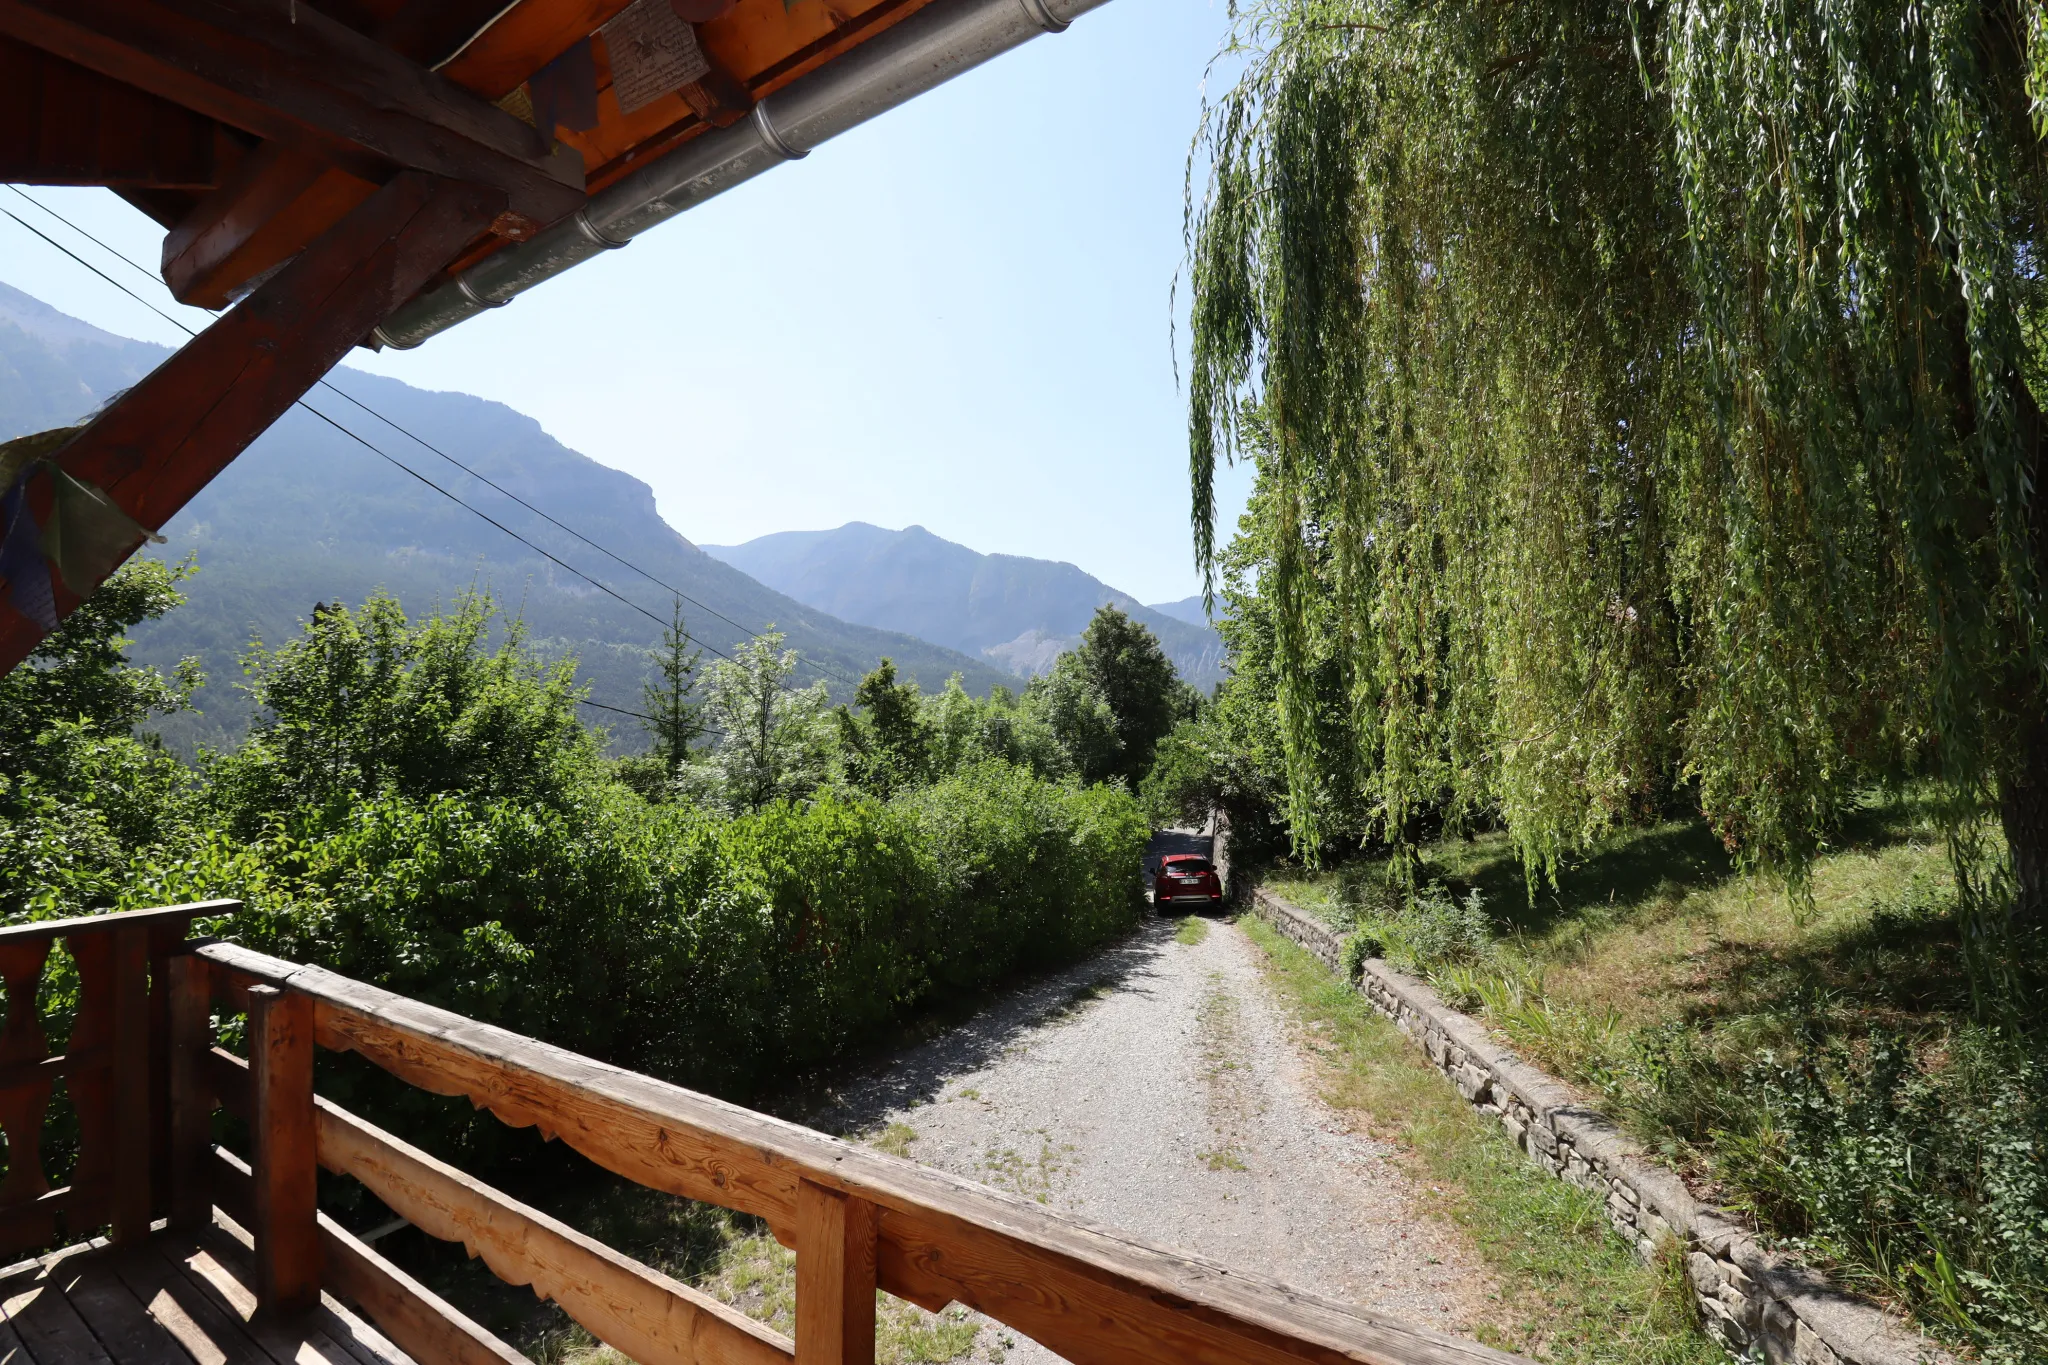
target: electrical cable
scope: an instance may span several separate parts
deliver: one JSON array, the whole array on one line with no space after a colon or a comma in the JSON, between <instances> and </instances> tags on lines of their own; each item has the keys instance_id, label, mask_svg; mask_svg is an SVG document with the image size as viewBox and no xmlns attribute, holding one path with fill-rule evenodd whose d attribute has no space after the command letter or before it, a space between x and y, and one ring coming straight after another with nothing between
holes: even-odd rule
<instances>
[{"instance_id":1,"label":"electrical cable","mask_svg":"<svg viewBox=\"0 0 2048 1365\"><path fill-rule=\"evenodd\" d=\"M671 624L603 583L548 552L398 460L320 410L301 400L297 405L351 439L537 553L666 628ZM5 208L0 208L0 213L190 336L196 335L188 325L164 311ZM653 724L654 718L643 713L577 697L579 704L636 718ZM730 655L683 632L682 639L731 661ZM723 732L707 726L704 733L715 733L723 737Z\"/></svg>"},{"instance_id":2,"label":"electrical cable","mask_svg":"<svg viewBox=\"0 0 2048 1365\"><path fill-rule=\"evenodd\" d=\"M742 632L750 639L763 638L765 632L749 630L746 626L721 612L681 591L657 576L557 519L550 514L484 475L474 468L428 441L416 433L322 377L318 384L415 443L446 461L470 476L589 547L607 556L624 567L683 601L688 602ZM18 196L97 246L108 254L156 283L162 282L139 263L132 260L99 239L93 234L27 194L18 187L10 185L9 189ZM824 675L846 684L857 685L859 680L819 662L799 655L799 660ZM161 317L172 322L191 335L191 329L133 293L124 289L129 296L148 306ZM65 249L38 231L38 235L61 251ZM20 219L9 212L8 216L21 223ZM731 656L712 650L728 660ZM95 271L104 279L109 279L101 272ZM73 254L74 261L80 259ZM385 455L385 459L391 459L390 455ZM30 226L29 231L37 231ZM90 265L80 260L90 269ZM385 454L379 449L378 454Z\"/></svg>"},{"instance_id":3,"label":"electrical cable","mask_svg":"<svg viewBox=\"0 0 2048 1365\"><path fill-rule=\"evenodd\" d=\"M579 704L606 711L633 717L651 724L656 722L656 718L634 710L578 698ZM707 726L700 726L700 732L724 738L726 734L721 728Z\"/></svg>"},{"instance_id":4,"label":"electrical cable","mask_svg":"<svg viewBox=\"0 0 2048 1365\"><path fill-rule=\"evenodd\" d=\"M645 615L658 624L666 624L652 611L628 599L605 583L583 572L535 544L450 491L385 452L360 435L302 399L295 404L393 465L464 508L563 569L580 577L626 606ZM197 336L190 327L166 313L4 208L0 212L67 255L166 320L186 331L189 336ZM703 641L690 640L730 661L731 656Z\"/></svg>"}]
</instances>

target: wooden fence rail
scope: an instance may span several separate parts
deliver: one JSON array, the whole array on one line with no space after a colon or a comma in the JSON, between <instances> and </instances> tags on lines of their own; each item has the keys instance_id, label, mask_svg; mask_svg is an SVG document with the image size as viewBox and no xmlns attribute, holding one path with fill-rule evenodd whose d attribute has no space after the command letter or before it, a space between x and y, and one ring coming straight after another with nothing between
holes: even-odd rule
<instances>
[{"instance_id":1,"label":"wooden fence rail","mask_svg":"<svg viewBox=\"0 0 2048 1365\"><path fill-rule=\"evenodd\" d=\"M0 1180L0 1255L82 1238L110 1225L114 1242L138 1241L161 1216L182 1233L207 1225L219 1207L253 1233L258 1303L270 1314L304 1311L327 1289L352 1301L421 1365L523 1365L524 1358L316 1208L318 1169L349 1176L427 1235L461 1244L506 1283L529 1286L639 1365L874 1365L877 1289L936 1311L961 1302L1085 1365L1356 1363L1363 1365L1509 1365L1515 1358L1143 1243L996 1191L325 972L187 934L195 918L232 915L236 902L218 901L0 929L0 975L8 995L0 1048L0 1127L7 1141L7 1172ZM516 1200L315 1095L315 1048L354 1052L424 1091L467 1098L513 1127L532 1127L642 1186L758 1216L797 1254L794 1341ZM78 988L66 1051L50 1056L39 996L59 941L75 964ZM70 1183L54 1190L37 1142L59 1081L77 1112L78 1154ZM246 1059L213 1045L214 1002L248 1015ZM248 1160L213 1144L215 1110L223 1107L247 1121Z\"/></svg>"},{"instance_id":2,"label":"wooden fence rail","mask_svg":"<svg viewBox=\"0 0 2048 1365\"><path fill-rule=\"evenodd\" d=\"M797 1252L797 1335L794 1343L511 1199L291 1084L267 1110L257 1074L226 1054L184 1065L179 1073L252 1116L259 1178L215 1158L216 1190L256 1217L258 1246L320 1247L331 1282L340 1256L357 1283L398 1272L339 1229L309 1230L306 1210L275 1192L283 1152L302 1174L317 1162L355 1177L429 1234L460 1241L502 1278L553 1298L594 1334L643 1364L872 1365L876 1287L935 1311L957 1300L1077 1361L1110 1365L1367 1362L1371 1365L1504 1365L1518 1358L1322 1299L1209 1262L1178 1255L972 1183L514 1034L331 973L216 942L194 948L215 992L252 1013L251 1045L269 1049L281 1076L296 1077L297 1053L280 1042L280 1000L302 999L318 1046L357 1053L412 1085L436 1094L464 1096L514 1127L535 1127L609 1170L650 1188L756 1215ZM396 1317L439 1312L416 1288L358 1299L423 1365L483 1365L490 1344L443 1331L441 1345L391 1326ZM208 1168L189 1124L170 1162L180 1171Z\"/></svg>"},{"instance_id":3,"label":"wooden fence rail","mask_svg":"<svg viewBox=\"0 0 2048 1365\"><path fill-rule=\"evenodd\" d=\"M113 1241L127 1243L147 1235L152 1218L161 1213L170 1181L168 1167L169 1063L167 964L197 918L233 914L240 902L216 901L27 924L0 929L0 980L4 980L7 1004L4 1031L0 1031L0 1129L6 1137L7 1173L0 1181L0 1256L9 1259L66 1237L75 1241L110 1223ZM78 986L77 1007L64 1053L52 1056L41 1013L41 993L53 949L61 940L74 963ZM66 1185L53 1188L42 1149L43 1129L59 1079L77 1116L76 1162Z\"/></svg>"}]
</instances>

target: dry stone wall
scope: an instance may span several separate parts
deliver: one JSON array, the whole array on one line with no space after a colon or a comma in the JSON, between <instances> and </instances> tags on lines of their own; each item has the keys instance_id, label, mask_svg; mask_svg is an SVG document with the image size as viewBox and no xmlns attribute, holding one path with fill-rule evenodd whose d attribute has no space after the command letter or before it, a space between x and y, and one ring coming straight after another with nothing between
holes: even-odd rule
<instances>
[{"instance_id":1,"label":"dry stone wall","mask_svg":"<svg viewBox=\"0 0 2048 1365\"><path fill-rule=\"evenodd\" d=\"M1800 1365L1954 1365L1953 1357L1875 1306L1838 1291L1812 1269L1767 1251L1731 1215L1695 1200L1683 1183L1562 1083L1497 1045L1478 1021L1446 1005L1431 987L1374 959L1366 961L1356 988L1410 1036L1478 1111L1496 1119L1528 1156L1556 1176L1600 1195L1613 1225L1648 1261L1666 1239L1684 1250L1687 1273L1706 1326L1733 1354L1746 1359ZM1344 939L1323 922L1262 889L1251 894L1255 911L1338 973L1343 974Z\"/></svg>"}]
</instances>

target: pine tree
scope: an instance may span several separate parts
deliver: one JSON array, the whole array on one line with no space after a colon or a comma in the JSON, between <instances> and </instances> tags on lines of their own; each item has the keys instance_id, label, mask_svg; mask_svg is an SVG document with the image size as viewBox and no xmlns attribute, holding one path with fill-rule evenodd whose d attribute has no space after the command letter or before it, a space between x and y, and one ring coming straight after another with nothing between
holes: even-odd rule
<instances>
[{"instance_id":1,"label":"pine tree","mask_svg":"<svg viewBox=\"0 0 2048 1365\"><path fill-rule=\"evenodd\" d=\"M689 761L695 743L706 733L701 704L692 700L703 650L693 647L679 598L673 603L671 624L664 629L662 644L656 658L660 678L643 685L643 706L648 719L643 723L652 741L653 753L672 781Z\"/></svg>"}]
</instances>

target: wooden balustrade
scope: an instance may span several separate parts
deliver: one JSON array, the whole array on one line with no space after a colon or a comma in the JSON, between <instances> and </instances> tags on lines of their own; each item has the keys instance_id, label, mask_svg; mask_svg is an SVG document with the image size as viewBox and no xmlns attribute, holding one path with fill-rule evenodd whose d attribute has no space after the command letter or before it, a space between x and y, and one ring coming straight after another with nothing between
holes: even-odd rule
<instances>
[{"instance_id":1,"label":"wooden balustrade","mask_svg":"<svg viewBox=\"0 0 2048 1365\"><path fill-rule=\"evenodd\" d=\"M66 1240L79 1240L110 1224L113 1241L126 1243L147 1235L152 1217L166 1211L170 1120L169 963L196 918L230 915L240 903L215 901L0 928L0 978L5 984L8 1012L0 1036L0 1129L6 1137L7 1173L0 1181L0 1259ZM64 1053L51 1056L39 999L53 947L62 940L76 969L80 994ZM70 1180L53 1189L42 1148L42 1130L60 1077L77 1120L78 1150Z\"/></svg>"},{"instance_id":2,"label":"wooden balustrade","mask_svg":"<svg viewBox=\"0 0 2048 1365\"><path fill-rule=\"evenodd\" d=\"M195 948L217 994L252 1012L251 1047L277 1047L279 1003L302 999L318 1046L353 1052L430 1093L464 1096L514 1127L533 1126L610 1170L647 1187L760 1216L797 1254L797 1332L793 1343L321 1100L312 1100L311 1143L298 1136L305 1108L294 1080L288 1107L267 1099L256 1068L218 1051L180 1063L181 1079L251 1117L260 1175L225 1154L211 1164L211 1197L241 1217L253 1218L258 1247L305 1234L303 1209L262 1192L280 1179L285 1157L308 1179L313 1162L352 1176L429 1235L460 1242L508 1283L529 1285L641 1365L772 1365L873 1365L877 1287L932 1310L963 1302L1079 1363L1369 1362L1373 1365L1502 1365L1517 1358L1135 1241L1034 1204L314 968L215 942ZM325 1273L423 1365L507 1365L503 1347L362 1244L316 1215ZM176 1169L208 1169L187 1154Z\"/></svg>"},{"instance_id":3,"label":"wooden balustrade","mask_svg":"<svg viewBox=\"0 0 2048 1365\"><path fill-rule=\"evenodd\" d=\"M505 1282L530 1287L640 1365L874 1365L877 1289L936 1311L958 1301L1089 1365L1368 1362L1372 1365L1504 1365L1515 1357L1316 1298L1206 1261L1178 1255L983 1187L334 975L219 942L182 942L194 917L232 913L230 901L0 929L0 971L9 999L0 1045L0 1119L11 1161L0 1187L0 1250L19 1251L109 1227L116 1243L142 1238L160 1215L183 1233L206 1227L218 1206L254 1235L256 1301L266 1314L291 1316L318 1305L323 1288L352 1301L420 1365L523 1365L523 1357L317 1209L317 1168L349 1176L427 1235L460 1243ZM314 1048L353 1052L430 1093L464 1096L512 1126L531 1126L646 1187L759 1216L797 1255L794 1341L492 1188L314 1094ZM76 962L81 994L66 1053L49 1056L36 996L57 939ZM71 1183L50 1189L37 1140L59 1077L78 1111L79 1156ZM248 1016L246 1060L214 1046L209 1012L216 998ZM216 1107L245 1118L252 1145L247 1161L211 1142Z\"/></svg>"}]
</instances>

